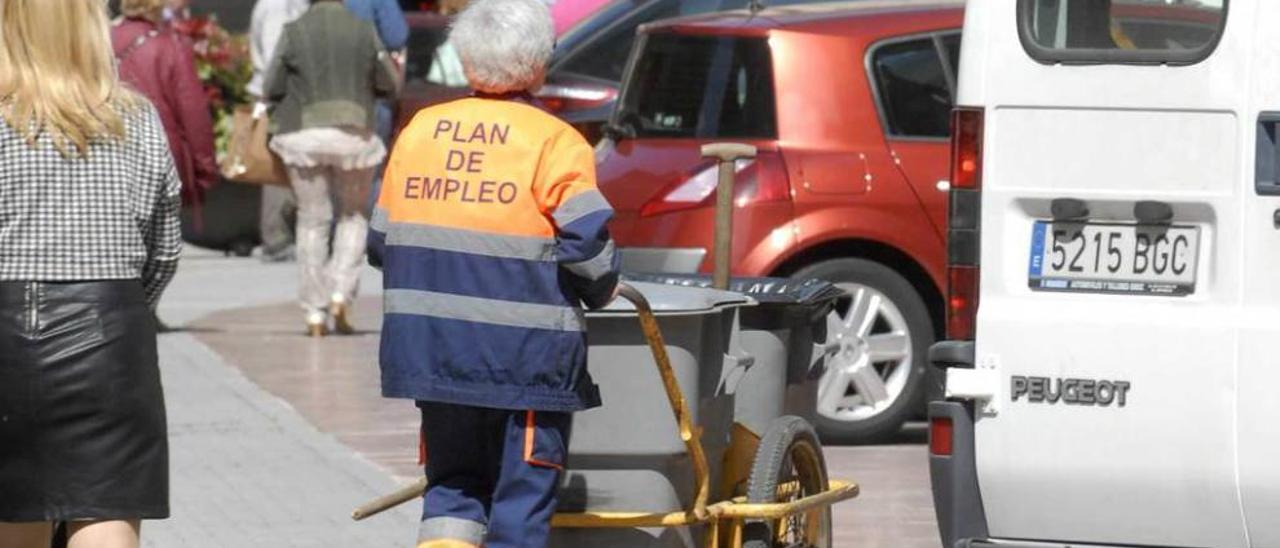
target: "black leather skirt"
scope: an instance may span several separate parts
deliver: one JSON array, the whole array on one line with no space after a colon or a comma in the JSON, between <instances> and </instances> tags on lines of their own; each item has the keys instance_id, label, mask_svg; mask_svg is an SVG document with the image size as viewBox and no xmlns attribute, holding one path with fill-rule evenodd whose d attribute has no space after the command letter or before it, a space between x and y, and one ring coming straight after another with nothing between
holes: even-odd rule
<instances>
[{"instance_id":1,"label":"black leather skirt","mask_svg":"<svg viewBox=\"0 0 1280 548\"><path fill-rule=\"evenodd\" d=\"M168 518L168 454L165 412L157 358L156 326L139 281L105 281L81 283L0 282L0 522L148 519Z\"/></svg>"}]
</instances>

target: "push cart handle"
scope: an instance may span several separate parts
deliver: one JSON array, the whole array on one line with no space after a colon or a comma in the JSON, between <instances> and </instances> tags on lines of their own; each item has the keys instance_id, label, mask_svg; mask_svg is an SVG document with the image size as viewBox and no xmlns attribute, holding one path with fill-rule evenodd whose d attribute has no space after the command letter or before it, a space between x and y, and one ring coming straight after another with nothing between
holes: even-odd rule
<instances>
[{"instance_id":1,"label":"push cart handle","mask_svg":"<svg viewBox=\"0 0 1280 548\"><path fill-rule=\"evenodd\" d=\"M618 296L632 303L640 314L653 314L652 306L646 297L638 290L632 286L624 282L620 282L617 289Z\"/></svg>"},{"instance_id":2,"label":"push cart handle","mask_svg":"<svg viewBox=\"0 0 1280 548\"><path fill-rule=\"evenodd\" d=\"M352 516L353 521L361 521L379 514L400 505L422 497L427 487L428 480L424 477L412 484L403 487L395 492L366 503L353 511Z\"/></svg>"},{"instance_id":3,"label":"push cart handle","mask_svg":"<svg viewBox=\"0 0 1280 548\"><path fill-rule=\"evenodd\" d=\"M729 289L731 268L733 221L733 191L736 174L737 161L741 159L752 159L757 157L758 152L755 146L738 143L713 143L702 146L701 151L703 157L715 159L718 163L718 174L714 242L714 260L713 287L722 290Z\"/></svg>"},{"instance_id":4,"label":"push cart handle","mask_svg":"<svg viewBox=\"0 0 1280 548\"><path fill-rule=\"evenodd\" d=\"M654 357L668 399L679 429L679 434L686 447L694 466L695 486L695 500L692 512L697 519L704 519L708 516L709 482L710 472L706 455L699 434L694 427L690 411L673 369L659 325L649 302L642 293L630 285L624 283L619 285L619 296L631 302L636 308L642 331Z\"/></svg>"}]
</instances>

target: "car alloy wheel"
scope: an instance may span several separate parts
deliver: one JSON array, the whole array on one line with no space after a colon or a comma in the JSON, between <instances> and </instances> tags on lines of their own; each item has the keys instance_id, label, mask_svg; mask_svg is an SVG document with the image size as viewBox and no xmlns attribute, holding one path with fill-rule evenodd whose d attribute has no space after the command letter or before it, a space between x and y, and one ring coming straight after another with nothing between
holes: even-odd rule
<instances>
[{"instance_id":1,"label":"car alloy wheel","mask_svg":"<svg viewBox=\"0 0 1280 548\"><path fill-rule=\"evenodd\" d=\"M913 365L912 333L904 316L896 304L883 293L865 285L846 282L836 284L849 293L851 298L828 316L828 342L827 369L820 382L817 409L820 416L839 422L867 420L887 410L905 394Z\"/></svg>"}]
</instances>

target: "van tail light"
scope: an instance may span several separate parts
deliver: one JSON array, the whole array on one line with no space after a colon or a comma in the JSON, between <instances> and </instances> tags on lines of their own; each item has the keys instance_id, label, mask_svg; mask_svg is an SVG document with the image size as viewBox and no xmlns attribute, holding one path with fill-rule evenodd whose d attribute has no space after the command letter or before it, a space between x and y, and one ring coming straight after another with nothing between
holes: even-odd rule
<instances>
[{"instance_id":1,"label":"van tail light","mask_svg":"<svg viewBox=\"0 0 1280 548\"><path fill-rule=\"evenodd\" d=\"M948 269L948 285L949 286L947 336L949 340L973 340L975 333L976 315L978 303L978 289L979 267L973 266L960 266L950 265Z\"/></svg>"},{"instance_id":2,"label":"van tail light","mask_svg":"<svg viewBox=\"0 0 1280 548\"><path fill-rule=\"evenodd\" d=\"M740 208L757 203L782 201L790 199L790 187L787 174L780 157L762 152L755 160L739 160L736 166L734 206ZM679 211L713 206L719 177L718 164L700 164L698 171L674 182L660 192L640 209L640 216L647 217Z\"/></svg>"},{"instance_id":3,"label":"van tail light","mask_svg":"<svg viewBox=\"0 0 1280 548\"><path fill-rule=\"evenodd\" d=\"M984 112L980 109L960 107L952 113L952 146L951 185L948 224L948 267L947 338L951 340L974 340L979 299L980 265L980 234Z\"/></svg>"},{"instance_id":4,"label":"van tail light","mask_svg":"<svg viewBox=\"0 0 1280 548\"><path fill-rule=\"evenodd\" d=\"M937 456L951 456L953 452L953 446L954 426L951 417L933 417L930 422L929 441L931 454Z\"/></svg>"},{"instance_id":5,"label":"van tail light","mask_svg":"<svg viewBox=\"0 0 1280 548\"><path fill-rule=\"evenodd\" d=\"M952 154L951 177L952 188L971 190L980 190L982 181L982 164L983 156L982 149L984 113L981 109L961 107L954 110L952 114Z\"/></svg>"}]
</instances>

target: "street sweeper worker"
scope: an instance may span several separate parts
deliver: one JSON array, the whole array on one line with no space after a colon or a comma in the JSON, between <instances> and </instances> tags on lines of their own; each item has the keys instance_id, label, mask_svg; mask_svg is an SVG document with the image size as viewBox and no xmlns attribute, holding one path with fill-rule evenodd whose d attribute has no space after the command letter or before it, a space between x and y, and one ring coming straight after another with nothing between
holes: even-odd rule
<instances>
[{"instance_id":1,"label":"street sweeper worker","mask_svg":"<svg viewBox=\"0 0 1280 548\"><path fill-rule=\"evenodd\" d=\"M419 548L525 548L546 546L569 439L571 413L600 405L599 392L586 371L586 324L582 310L604 306L616 296L619 258L605 226L614 213L596 187L593 149L575 129L541 109L529 92L541 86L555 38L552 18L543 0L476 0L456 17L450 35L475 94L420 111L400 135L389 160L369 235L370 261L384 271L384 320L380 356L383 396L415 400L421 411L428 482L418 543Z\"/></svg>"}]
</instances>

